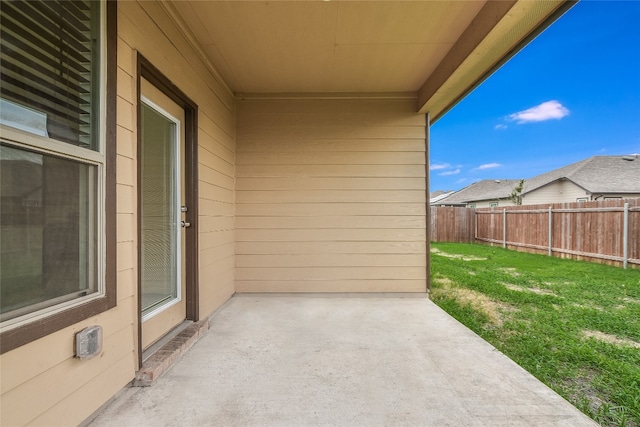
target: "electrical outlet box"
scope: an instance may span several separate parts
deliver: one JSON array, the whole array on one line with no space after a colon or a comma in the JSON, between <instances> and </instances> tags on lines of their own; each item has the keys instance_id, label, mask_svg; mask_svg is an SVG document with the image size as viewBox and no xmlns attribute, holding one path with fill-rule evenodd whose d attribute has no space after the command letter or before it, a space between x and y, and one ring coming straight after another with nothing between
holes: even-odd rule
<instances>
[{"instance_id":1,"label":"electrical outlet box","mask_svg":"<svg viewBox=\"0 0 640 427\"><path fill-rule=\"evenodd\" d=\"M95 326L87 327L75 335L75 357L81 360L86 360L96 356L102 351L102 326Z\"/></svg>"}]
</instances>

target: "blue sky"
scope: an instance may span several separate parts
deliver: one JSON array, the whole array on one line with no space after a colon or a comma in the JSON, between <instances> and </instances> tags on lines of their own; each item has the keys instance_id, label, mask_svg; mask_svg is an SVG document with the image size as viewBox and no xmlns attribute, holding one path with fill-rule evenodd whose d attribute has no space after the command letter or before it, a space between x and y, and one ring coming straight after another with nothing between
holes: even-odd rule
<instances>
[{"instance_id":1,"label":"blue sky","mask_svg":"<svg viewBox=\"0 0 640 427\"><path fill-rule=\"evenodd\" d=\"M482 179L525 179L595 155L612 155L640 153L640 1L595 1L583 0L572 8L431 127L431 190L457 190Z\"/></svg>"}]
</instances>

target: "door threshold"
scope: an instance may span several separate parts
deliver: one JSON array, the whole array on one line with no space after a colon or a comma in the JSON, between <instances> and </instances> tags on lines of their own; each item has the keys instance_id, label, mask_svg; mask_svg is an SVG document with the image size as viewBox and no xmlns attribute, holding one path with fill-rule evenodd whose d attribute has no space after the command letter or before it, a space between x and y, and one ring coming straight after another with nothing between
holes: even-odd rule
<instances>
[{"instance_id":1,"label":"door threshold","mask_svg":"<svg viewBox=\"0 0 640 427\"><path fill-rule=\"evenodd\" d=\"M200 322L184 321L163 338L143 352L143 364L132 382L132 386L137 387L151 386L163 373L169 370L171 366L199 340L209 328L209 322L205 320Z\"/></svg>"},{"instance_id":2,"label":"door threshold","mask_svg":"<svg viewBox=\"0 0 640 427\"><path fill-rule=\"evenodd\" d=\"M143 351L142 358L143 364L150 357L169 342L177 335L192 324L193 324L193 321L185 320L174 328L161 338Z\"/></svg>"}]
</instances>

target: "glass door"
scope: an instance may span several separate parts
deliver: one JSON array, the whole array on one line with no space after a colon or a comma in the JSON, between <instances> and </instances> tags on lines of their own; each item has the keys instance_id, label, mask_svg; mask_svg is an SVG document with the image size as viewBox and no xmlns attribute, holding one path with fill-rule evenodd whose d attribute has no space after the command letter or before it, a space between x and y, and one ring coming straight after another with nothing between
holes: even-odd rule
<instances>
[{"instance_id":1,"label":"glass door","mask_svg":"<svg viewBox=\"0 0 640 427\"><path fill-rule=\"evenodd\" d=\"M183 171L184 147L183 124L185 111L147 81L141 79L141 106L140 123L141 141L139 165L140 169L140 213L141 281L142 349L146 348L183 321L187 315L184 294L184 237L182 217L184 175Z\"/></svg>"}]
</instances>

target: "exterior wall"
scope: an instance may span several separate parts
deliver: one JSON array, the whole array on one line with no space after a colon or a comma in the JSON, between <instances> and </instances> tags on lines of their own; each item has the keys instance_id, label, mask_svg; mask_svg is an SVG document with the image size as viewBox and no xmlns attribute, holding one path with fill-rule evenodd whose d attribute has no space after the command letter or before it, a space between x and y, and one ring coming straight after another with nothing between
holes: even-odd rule
<instances>
[{"instance_id":1,"label":"exterior wall","mask_svg":"<svg viewBox=\"0 0 640 427\"><path fill-rule=\"evenodd\" d=\"M88 417L132 379L137 368L137 293L136 130L136 49L143 54L199 106L199 123L200 289L200 318L207 317L234 293L234 246L235 102L231 93L217 81L169 18L162 7L156 3L118 2L117 170L117 260L107 260L117 263L117 307L4 354L0 357L1 425L76 425ZM102 325L104 334L102 355L83 362L73 358L74 333L90 325Z\"/></svg>"},{"instance_id":2,"label":"exterior wall","mask_svg":"<svg viewBox=\"0 0 640 427\"><path fill-rule=\"evenodd\" d=\"M597 196L597 200L604 200L608 198L612 198L633 199L640 198L640 193L605 193L601 194L600 193L596 194L590 196L593 201Z\"/></svg>"},{"instance_id":3,"label":"exterior wall","mask_svg":"<svg viewBox=\"0 0 640 427\"><path fill-rule=\"evenodd\" d=\"M426 292L426 261L425 116L415 114L415 99L269 100L238 100L237 148L236 288L238 292L322 292L407 291Z\"/></svg>"},{"instance_id":4,"label":"exterior wall","mask_svg":"<svg viewBox=\"0 0 640 427\"><path fill-rule=\"evenodd\" d=\"M568 180L559 180L544 186L524 195L523 200L523 205L539 204L546 203L576 202L578 198L587 198L591 200L590 195L587 191Z\"/></svg>"},{"instance_id":5,"label":"exterior wall","mask_svg":"<svg viewBox=\"0 0 640 427\"><path fill-rule=\"evenodd\" d=\"M498 207L503 207L514 206L514 204L511 200L507 199L496 199L492 200L482 200L468 203L467 206L475 204L475 208L486 208L491 207L492 202L493 203L498 203Z\"/></svg>"}]
</instances>

